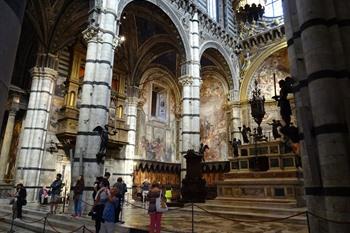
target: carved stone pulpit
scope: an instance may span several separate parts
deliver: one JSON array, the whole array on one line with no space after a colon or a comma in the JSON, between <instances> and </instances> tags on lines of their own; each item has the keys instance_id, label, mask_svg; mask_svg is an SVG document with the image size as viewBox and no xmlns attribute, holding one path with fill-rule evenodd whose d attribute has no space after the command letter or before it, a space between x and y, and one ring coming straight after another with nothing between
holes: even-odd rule
<instances>
[{"instance_id":1,"label":"carved stone pulpit","mask_svg":"<svg viewBox=\"0 0 350 233\"><path fill-rule=\"evenodd\" d=\"M202 167L201 163L203 159L203 154L198 153L193 150L188 150L185 156L186 160L186 174L185 179L182 180L182 189L181 187L182 200L185 202L205 202L207 192L206 187L206 181L202 177Z\"/></svg>"}]
</instances>

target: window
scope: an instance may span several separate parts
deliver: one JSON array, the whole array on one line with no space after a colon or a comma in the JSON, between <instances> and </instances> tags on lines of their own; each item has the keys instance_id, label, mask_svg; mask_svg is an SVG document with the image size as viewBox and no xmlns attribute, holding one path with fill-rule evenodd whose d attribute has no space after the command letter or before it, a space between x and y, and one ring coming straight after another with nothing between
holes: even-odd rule
<instances>
[{"instance_id":1,"label":"window","mask_svg":"<svg viewBox=\"0 0 350 233\"><path fill-rule=\"evenodd\" d=\"M283 15L283 13L282 0L266 0L265 8L265 12L264 16L269 17L278 17Z\"/></svg>"},{"instance_id":2,"label":"window","mask_svg":"<svg viewBox=\"0 0 350 233\"><path fill-rule=\"evenodd\" d=\"M123 118L124 110L122 105L119 105L117 108L117 117L119 118Z\"/></svg>"},{"instance_id":3,"label":"window","mask_svg":"<svg viewBox=\"0 0 350 233\"><path fill-rule=\"evenodd\" d=\"M156 86L153 86L151 104L151 116L159 119L165 121L166 119L166 114L167 106L166 101L167 103L167 98L166 91L160 87Z\"/></svg>"},{"instance_id":4,"label":"window","mask_svg":"<svg viewBox=\"0 0 350 233\"><path fill-rule=\"evenodd\" d=\"M75 104L75 92L73 91L71 91L69 95L69 106L73 107Z\"/></svg>"},{"instance_id":5,"label":"window","mask_svg":"<svg viewBox=\"0 0 350 233\"><path fill-rule=\"evenodd\" d=\"M207 0L207 5L208 15L213 19L217 21L217 0Z\"/></svg>"}]
</instances>

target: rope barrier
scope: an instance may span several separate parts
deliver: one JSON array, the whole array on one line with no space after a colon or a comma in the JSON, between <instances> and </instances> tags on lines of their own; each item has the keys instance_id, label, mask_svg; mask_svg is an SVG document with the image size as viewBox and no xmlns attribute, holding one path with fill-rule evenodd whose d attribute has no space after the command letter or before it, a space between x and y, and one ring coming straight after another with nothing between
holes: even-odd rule
<instances>
[{"instance_id":1,"label":"rope barrier","mask_svg":"<svg viewBox=\"0 0 350 233\"><path fill-rule=\"evenodd\" d=\"M314 217L321 219L321 220L333 223L340 224L349 224L350 226L350 222L346 221L340 221L328 219L321 216L315 214L309 211L307 211L307 213Z\"/></svg>"},{"instance_id":2,"label":"rope barrier","mask_svg":"<svg viewBox=\"0 0 350 233\"><path fill-rule=\"evenodd\" d=\"M83 228L85 228L86 230L85 225L83 225L79 227L74 230L73 230L67 233L71 233L76 232Z\"/></svg>"},{"instance_id":3,"label":"rope barrier","mask_svg":"<svg viewBox=\"0 0 350 233\"><path fill-rule=\"evenodd\" d=\"M30 224L38 222L40 222L44 219L46 218L44 217L42 218L37 220L31 221L27 221L22 218L22 221L26 223Z\"/></svg>"},{"instance_id":4,"label":"rope barrier","mask_svg":"<svg viewBox=\"0 0 350 233\"><path fill-rule=\"evenodd\" d=\"M167 212L176 211L183 208L190 206L192 204L186 204L182 207L181 207L170 209L169 208ZM138 205L136 205L130 202L126 201L124 202L128 204L129 204L134 207L146 210L148 210L148 209Z\"/></svg>"},{"instance_id":5,"label":"rope barrier","mask_svg":"<svg viewBox=\"0 0 350 233\"><path fill-rule=\"evenodd\" d=\"M91 233L93 233L95 232L91 230L85 226L85 230L86 230Z\"/></svg>"},{"instance_id":6,"label":"rope barrier","mask_svg":"<svg viewBox=\"0 0 350 233\"><path fill-rule=\"evenodd\" d=\"M47 218L47 222L50 228L57 233L62 233L60 232L52 225L51 224L49 220Z\"/></svg>"},{"instance_id":7,"label":"rope barrier","mask_svg":"<svg viewBox=\"0 0 350 233\"><path fill-rule=\"evenodd\" d=\"M83 203L89 206L94 206L94 205L82 200L82 204Z\"/></svg>"},{"instance_id":8,"label":"rope barrier","mask_svg":"<svg viewBox=\"0 0 350 233\"><path fill-rule=\"evenodd\" d=\"M223 216L217 213L212 213L205 209L197 205L193 205L196 206L198 208L211 215L214 216L231 221L235 222L252 223L259 223L274 222L281 221L305 214L306 214L306 211L302 212L300 212L296 214L289 216L286 217L273 219L265 220L256 221L252 220L239 220L226 217Z\"/></svg>"}]
</instances>

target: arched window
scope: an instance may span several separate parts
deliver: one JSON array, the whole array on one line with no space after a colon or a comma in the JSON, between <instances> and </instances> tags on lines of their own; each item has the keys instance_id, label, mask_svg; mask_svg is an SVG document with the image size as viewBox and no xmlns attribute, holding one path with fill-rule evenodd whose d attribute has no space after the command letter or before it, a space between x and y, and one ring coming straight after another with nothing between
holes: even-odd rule
<instances>
[{"instance_id":1,"label":"arched window","mask_svg":"<svg viewBox=\"0 0 350 233\"><path fill-rule=\"evenodd\" d=\"M283 15L283 13L282 0L266 0L265 9L265 11L264 16L269 17L278 17Z\"/></svg>"},{"instance_id":2,"label":"arched window","mask_svg":"<svg viewBox=\"0 0 350 233\"><path fill-rule=\"evenodd\" d=\"M71 91L69 95L69 106L73 107L74 105L75 107L75 92L73 91Z\"/></svg>"}]
</instances>

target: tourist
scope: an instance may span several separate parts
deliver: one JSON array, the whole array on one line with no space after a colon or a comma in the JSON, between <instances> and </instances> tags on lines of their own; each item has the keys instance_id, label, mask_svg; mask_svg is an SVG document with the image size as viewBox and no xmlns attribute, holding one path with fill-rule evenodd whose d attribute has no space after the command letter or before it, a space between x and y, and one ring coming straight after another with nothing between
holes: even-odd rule
<instances>
[{"instance_id":1,"label":"tourist","mask_svg":"<svg viewBox=\"0 0 350 233\"><path fill-rule=\"evenodd\" d=\"M62 175L58 173L56 176L56 180L54 181L53 182L50 187L51 188L50 193L51 198L50 203L50 213L52 214L56 213L57 207L60 200L60 196L62 185L62 179L61 181Z\"/></svg>"},{"instance_id":2,"label":"tourist","mask_svg":"<svg viewBox=\"0 0 350 233\"><path fill-rule=\"evenodd\" d=\"M101 226L102 219L103 215L104 205L103 200L102 202L101 197L103 197L105 190L108 189L108 180L103 178L101 182L100 183L100 188L97 192L95 198L95 204L94 202L92 217L95 221L95 227L96 233L99 233Z\"/></svg>"},{"instance_id":3,"label":"tourist","mask_svg":"<svg viewBox=\"0 0 350 233\"><path fill-rule=\"evenodd\" d=\"M108 183L107 187L110 188L109 177L110 179L111 174L109 172L105 172L104 177L104 179L106 179Z\"/></svg>"},{"instance_id":4,"label":"tourist","mask_svg":"<svg viewBox=\"0 0 350 233\"><path fill-rule=\"evenodd\" d=\"M100 186L101 183L104 178L101 176L97 177L96 178L94 184L94 190L92 194L93 200L95 200L96 195L98 191L101 187Z\"/></svg>"},{"instance_id":5,"label":"tourist","mask_svg":"<svg viewBox=\"0 0 350 233\"><path fill-rule=\"evenodd\" d=\"M147 198L149 202L149 205L148 212L150 216L150 221L149 232L152 233L160 233L161 225L161 219L162 213L156 211L156 198L158 198L159 197L161 192L159 183L158 182L154 182L152 185L152 186L148 193Z\"/></svg>"},{"instance_id":6,"label":"tourist","mask_svg":"<svg viewBox=\"0 0 350 233\"><path fill-rule=\"evenodd\" d=\"M48 202L48 190L44 185L41 190L40 188L39 195L39 203L42 204L47 204Z\"/></svg>"},{"instance_id":7,"label":"tourist","mask_svg":"<svg viewBox=\"0 0 350 233\"><path fill-rule=\"evenodd\" d=\"M82 201L84 186L85 188L84 182L84 178L81 174L78 179L73 190L74 194L73 193L74 208L74 212L73 217L81 217L82 207Z\"/></svg>"},{"instance_id":8,"label":"tourist","mask_svg":"<svg viewBox=\"0 0 350 233\"><path fill-rule=\"evenodd\" d=\"M117 180L117 182L112 186L116 188L117 188L118 192L117 196L118 198L119 203L118 204L118 208L116 210L116 221L119 222L120 222L121 219L119 219L120 214L122 210L125 198L125 194L127 191L127 187L125 183L123 181L121 177L120 176Z\"/></svg>"},{"instance_id":9,"label":"tourist","mask_svg":"<svg viewBox=\"0 0 350 233\"><path fill-rule=\"evenodd\" d=\"M114 233L115 228L115 224L117 221L117 215L116 210L119 209L119 201L117 197L118 190L116 187L112 187L110 191L107 187L102 193L101 192L100 199L101 203L104 203L104 207L102 217L102 221L100 233Z\"/></svg>"},{"instance_id":10,"label":"tourist","mask_svg":"<svg viewBox=\"0 0 350 233\"><path fill-rule=\"evenodd\" d=\"M172 190L171 186L169 186L166 188L165 195L166 201L167 203L171 202L172 198Z\"/></svg>"},{"instance_id":11,"label":"tourist","mask_svg":"<svg viewBox=\"0 0 350 233\"><path fill-rule=\"evenodd\" d=\"M141 186L142 192L142 202L144 203L148 194L149 190L149 188L150 184L148 180L147 179L145 180L144 181Z\"/></svg>"},{"instance_id":12,"label":"tourist","mask_svg":"<svg viewBox=\"0 0 350 233\"><path fill-rule=\"evenodd\" d=\"M14 215L13 216L20 219L22 218L22 207L24 204L25 206L27 202L26 199L27 193L22 183L20 183L16 185L16 191L14 195L12 196L16 197L10 202L13 204L13 211Z\"/></svg>"}]
</instances>

